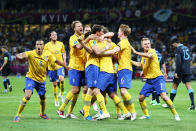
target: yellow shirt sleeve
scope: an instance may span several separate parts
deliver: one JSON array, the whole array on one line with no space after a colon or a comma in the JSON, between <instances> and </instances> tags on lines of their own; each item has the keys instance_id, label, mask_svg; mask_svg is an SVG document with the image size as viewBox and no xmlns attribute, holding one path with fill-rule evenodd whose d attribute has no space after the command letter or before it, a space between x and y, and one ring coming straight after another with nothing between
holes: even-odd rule
<instances>
[{"instance_id":1,"label":"yellow shirt sleeve","mask_svg":"<svg viewBox=\"0 0 196 131\"><path fill-rule=\"evenodd\" d=\"M29 57L31 53L31 51L26 51L28 52L24 52L27 57Z\"/></svg>"},{"instance_id":2,"label":"yellow shirt sleeve","mask_svg":"<svg viewBox=\"0 0 196 131\"><path fill-rule=\"evenodd\" d=\"M122 41L117 45L120 46L120 50L123 50L127 47L125 45Z\"/></svg>"},{"instance_id":3,"label":"yellow shirt sleeve","mask_svg":"<svg viewBox=\"0 0 196 131\"><path fill-rule=\"evenodd\" d=\"M72 46L72 47L78 44L78 41L74 39L72 38L74 37L70 38L70 42L69 40L70 46Z\"/></svg>"},{"instance_id":4,"label":"yellow shirt sleeve","mask_svg":"<svg viewBox=\"0 0 196 131\"><path fill-rule=\"evenodd\" d=\"M62 44L61 53L65 53L65 47L63 43Z\"/></svg>"}]
</instances>

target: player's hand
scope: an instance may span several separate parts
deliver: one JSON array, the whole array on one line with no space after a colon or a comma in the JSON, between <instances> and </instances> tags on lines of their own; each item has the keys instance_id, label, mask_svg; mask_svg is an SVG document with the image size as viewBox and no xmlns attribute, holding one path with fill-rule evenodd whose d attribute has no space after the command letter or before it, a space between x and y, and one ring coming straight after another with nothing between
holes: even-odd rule
<instances>
[{"instance_id":1,"label":"player's hand","mask_svg":"<svg viewBox=\"0 0 196 131\"><path fill-rule=\"evenodd\" d=\"M135 55L137 51L131 46L131 50L132 50Z\"/></svg>"},{"instance_id":2,"label":"player's hand","mask_svg":"<svg viewBox=\"0 0 196 131\"><path fill-rule=\"evenodd\" d=\"M80 42L83 40L81 36L78 38L79 43Z\"/></svg>"},{"instance_id":3,"label":"player's hand","mask_svg":"<svg viewBox=\"0 0 196 131\"><path fill-rule=\"evenodd\" d=\"M141 78L143 75L143 71L141 71L140 74Z\"/></svg>"},{"instance_id":4,"label":"player's hand","mask_svg":"<svg viewBox=\"0 0 196 131\"><path fill-rule=\"evenodd\" d=\"M107 50L110 49L111 45L110 43L106 43L105 49Z\"/></svg>"},{"instance_id":5,"label":"player's hand","mask_svg":"<svg viewBox=\"0 0 196 131\"><path fill-rule=\"evenodd\" d=\"M87 37L91 40L97 40L99 37L94 34L92 34Z\"/></svg>"},{"instance_id":6,"label":"player's hand","mask_svg":"<svg viewBox=\"0 0 196 131\"><path fill-rule=\"evenodd\" d=\"M174 76L177 80L179 78L176 72L174 75Z\"/></svg>"},{"instance_id":7,"label":"player's hand","mask_svg":"<svg viewBox=\"0 0 196 131\"><path fill-rule=\"evenodd\" d=\"M67 66L65 66L66 71L67 70L71 70L71 68Z\"/></svg>"},{"instance_id":8,"label":"player's hand","mask_svg":"<svg viewBox=\"0 0 196 131\"><path fill-rule=\"evenodd\" d=\"M104 39L104 35L103 35L99 37L98 40L99 41L103 41Z\"/></svg>"},{"instance_id":9,"label":"player's hand","mask_svg":"<svg viewBox=\"0 0 196 131\"><path fill-rule=\"evenodd\" d=\"M0 67L0 71L2 71L2 67Z\"/></svg>"},{"instance_id":10,"label":"player's hand","mask_svg":"<svg viewBox=\"0 0 196 131\"><path fill-rule=\"evenodd\" d=\"M167 73L164 73L164 78L167 79L168 77Z\"/></svg>"}]
</instances>

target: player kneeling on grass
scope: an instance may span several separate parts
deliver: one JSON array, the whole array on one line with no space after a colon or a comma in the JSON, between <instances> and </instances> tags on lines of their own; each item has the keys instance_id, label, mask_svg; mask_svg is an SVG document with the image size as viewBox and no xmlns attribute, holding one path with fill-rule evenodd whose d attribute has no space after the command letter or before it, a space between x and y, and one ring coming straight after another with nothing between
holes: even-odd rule
<instances>
[{"instance_id":1,"label":"player kneeling on grass","mask_svg":"<svg viewBox=\"0 0 196 131\"><path fill-rule=\"evenodd\" d=\"M134 53L142 57L141 62L139 62L131 61L133 65L137 66L142 67L144 78L147 79L147 80L140 92L139 99L140 105L145 116L142 116L141 119L150 119L150 115L149 114L146 106L145 97L148 97L154 90L158 93L156 94L161 96L161 97L166 103L169 107L171 111L174 116L174 119L179 121L180 119L179 115L178 115L172 102L168 97L166 94L166 91L165 80L161 71L157 55L155 50L151 48L151 44L149 39L147 38L143 38L141 42L142 46L143 50L144 48L144 53L140 52L137 52L133 47L132 49Z\"/></svg>"},{"instance_id":2,"label":"player kneeling on grass","mask_svg":"<svg viewBox=\"0 0 196 131\"><path fill-rule=\"evenodd\" d=\"M37 49L30 51L24 52L16 55L16 58L20 60L27 59L29 64L29 70L26 75L25 80L25 96L22 100L20 105L19 106L17 114L15 118L14 117L14 122L19 122L21 114L25 106L30 99L33 93L33 89L35 88L36 89L38 94L40 97L40 116L41 118L49 120L49 118L45 113L46 102L45 101L45 95L46 91L45 87L45 83L47 72L47 68L48 64L52 64L51 65L55 63L62 66L66 67L66 65L64 63L57 60L56 59L51 53L47 51L43 51L44 47L44 43L43 40L37 40L36 43L35 48Z\"/></svg>"}]
</instances>

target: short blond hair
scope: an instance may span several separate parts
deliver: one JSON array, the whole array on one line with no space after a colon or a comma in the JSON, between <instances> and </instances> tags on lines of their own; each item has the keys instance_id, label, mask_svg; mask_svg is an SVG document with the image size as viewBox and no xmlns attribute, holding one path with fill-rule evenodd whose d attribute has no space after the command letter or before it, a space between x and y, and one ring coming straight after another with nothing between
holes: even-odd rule
<instances>
[{"instance_id":1,"label":"short blond hair","mask_svg":"<svg viewBox=\"0 0 196 131\"><path fill-rule=\"evenodd\" d=\"M124 24L122 24L120 26L120 30L125 34L123 35L127 36L131 33L131 29L128 25Z\"/></svg>"},{"instance_id":2,"label":"short blond hair","mask_svg":"<svg viewBox=\"0 0 196 131\"><path fill-rule=\"evenodd\" d=\"M149 40L150 42L150 39L148 38L142 38L141 43L142 45L143 41Z\"/></svg>"},{"instance_id":3,"label":"short blond hair","mask_svg":"<svg viewBox=\"0 0 196 131\"><path fill-rule=\"evenodd\" d=\"M76 24L78 23L82 23L80 21L76 20L77 21L73 21L71 25L72 29L74 29Z\"/></svg>"}]
</instances>

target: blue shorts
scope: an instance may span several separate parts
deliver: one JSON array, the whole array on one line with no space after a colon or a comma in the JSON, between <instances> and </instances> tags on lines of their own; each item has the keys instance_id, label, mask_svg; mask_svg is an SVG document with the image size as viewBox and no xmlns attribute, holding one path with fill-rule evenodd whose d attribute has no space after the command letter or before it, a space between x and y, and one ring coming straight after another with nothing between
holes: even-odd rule
<instances>
[{"instance_id":1,"label":"blue shorts","mask_svg":"<svg viewBox=\"0 0 196 131\"><path fill-rule=\"evenodd\" d=\"M48 75L50 79L51 82L54 82L58 80L59 78L59 76L63 76L64 77L65 76L65 72L63 67L62 67L57 70L53 70L55 71L50 70L48 71Z\"/></svg>"},{"instance_id":2,"label":"blue shorts","mask_svg":"<svg viewBox=\"0 0 196 131\"><path fill-rule=\"evenodd\" d=\"M114 87L115 89L114 85L115 81L114 80L115 74L111 73L104 72L100 72L99 75L98 79L97 88L104 92L107 88L107 91L111 92L110 93L114 92Z\"/></svg>"},{"instance_id":3,"label":"blue shorts","mask_svg":"<svg viewBox=\"0 0 196 131\"><path fill-rule=\"evenodd\" d=\"M145 84L141 90L139 94L142 95L146 96L146 97L150 96L150 94L154 91L158 92L157 93L158 96L160 93L164 93L165 92L166 94L166 87L165 80L163 76L159 76L159 77L152 79L147 79L146 83Z\"/></svg>"},{"instance_id":4,"label":"blue shorts","mask_svg":"<svg viewBox=\"0 0 196 131\"><path fill-rule=\"evenodd\" d=\"M97 87L98 76L100 71L100 68L98 66L92 65L88 65L90 66L86 67L85 71L85 75L87 83L88 88L95 87Z\"/></svg>"},{"instance_id":5,"label":"blue shorts","mask_svg":"<svg viewBox=\"0 0 196 131\"><path fill-rule=\"evenodd\" d=\"M107 87L105 91L108 93L118 92L117 91L117 74L115 72L113 79L113 84L111 84Z\"/></svg>"},{"instance_id":6,"label":"blue shorts","mask_svg":"<svg viewBox=\"0 0 196 131\"><path fill-rule=\"evenodd\" d=\"M27 77L25 77L25 90L31 90L33 93L33 89L35 88L39 96L43 96L46 92L45 86L45 82L41 83L33 80Z\"/></svg>"},{"instance_id":7,"label":"blue shorts","mask_svg":"<svg viewBox=\"0 0 196 131\"><path fill-rule=\"evenodd\" d=\"M118 80L119 88L120 88L124 87L130 89L128 88L132 88L131 87L132 73L133 72L128 69L124 69L119 71L118 72Z\"/></svg>"},{"instance_id":8,"label":"blue shorts","mask_svg":"<svg viewBox=\"0 0 196 131\"><path fill-rule=\"evenodd\" d=\"M86 71L81 71L73 69L72 69L68 71L69 80L69 84L73 86L85 86L86 85L85 72Z\"/></svg>"}]
</instances>

